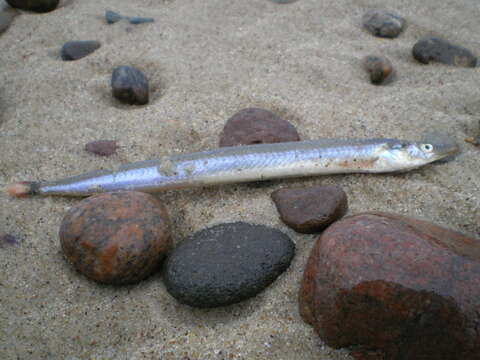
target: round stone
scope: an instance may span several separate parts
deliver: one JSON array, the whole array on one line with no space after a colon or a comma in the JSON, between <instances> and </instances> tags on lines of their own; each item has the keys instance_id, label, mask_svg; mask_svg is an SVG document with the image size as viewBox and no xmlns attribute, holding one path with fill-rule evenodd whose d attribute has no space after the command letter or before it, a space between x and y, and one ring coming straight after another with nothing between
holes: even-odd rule
<instances>
[{"instance_id":1,"label":"round stone","mask_svg":"<svg viewBox=\"0 0 480 360\"><path fill-rule=\"evenodd\" d=\"M393 67L390 61L386 57L373 55L369 55L363 60L363 64L365 69L369 74L371 83L377 85L383 83L391 75L393 71Z\"/></svg>"},{"instance_id":2,"label":"round stone","mask_svg":"<svg viewBox=\"0 0 480 360\"><path fill-rule=\"evenodd\" d=\"M123 103L131 104L144 105L148 103L149 99L149 87L147 78L141 71L131 66L121 66L113 70L111 82L113 96Z\"/></svg>"},{"instance_id":3,"label":"round stone","mask_svg":"<svg viewBox=\"0 0 480 360\"><path fill-rule=\"evenodd\" d=\"M379 37L394 38L398 36L403 30L405 25L405 20L399 15L391 11L379 9L377 10L371 10L364 14L363 19L363 25L368 31L374 35Z\"/></svg>"},{"instance_id":4,"label":"round stone","mask_svg":"<svg viewBox=\"0 0 480 360\"><path fill-rule=\"evenodd\" d=\"M139 282L155 272L172 246L170 219L166 209L153 195L137 192L113 192L90 197L82 201L70 209L62 221L59 234L62 249L67 261L73 265L75 269L89 278L98 282L112 284L126 284Z\"/></svg>"},{"instance_id":5,"label":"round stone","mask_svg":"<svg viewBox=\"0 0 480 360\"><path fill-rule=\"evenodd\" d=\"M101 46L100 42L92 40L88 40L84 41L70 41L64 44L61 50L61 55L62 59L66 61L77 60L82 58L92 53L96 50Z\"/></svg>"},{"instance_id":6,"label":"round stone","mask_svg":"<svg viewBox=\"0 0 480 360\"><path fill-rule=\"evenodd\" d=\"M233 115L226 123L220 138L220 147L257 144L299 141L300 138L294 126L287 121L281 118L270 111L258 108L246 108Z\"/></svg>"},{"instance_id":7,"label":"round stone","mask_svg":"<svg viewBox=\"0 0 480 360\"><path fill-rule=\"evenodd\" d=\"M11 6L23 10L41 13L49 12L55 10L59 4L59 0L5 0Z\"/></svg>"},{"instance_id":8,"label":"round stone","mask_svg":"<svg viewBox=\"0 0 480 360\"><path fill-rule=\"evenodd\" d=\"M195 307L215 307L233 304L254 296L260 292L269 285L283 272L288 268L295 252L295 246L288 236L278 230L261 225L256 225L240 222L217 225L198 232L188 239L184 240L171 254L165 264L164 281L170 294L180 302Z\"/></svg>"},{"instance_id":9,"label":"round stone","mask_svg":"<svg viewBox=\"0 0 480 360\"><path fill-rule=\"evenodd\" d=\"M433 37L430 37L419 40L412 49L412 54L415 59L421 63L428 64L431 62L437 62L449 65L452 65L464 67L476 67L477 61L477 57L469 50L463 47L451 43L442 39Z\"/></svg>"}]
</instances>

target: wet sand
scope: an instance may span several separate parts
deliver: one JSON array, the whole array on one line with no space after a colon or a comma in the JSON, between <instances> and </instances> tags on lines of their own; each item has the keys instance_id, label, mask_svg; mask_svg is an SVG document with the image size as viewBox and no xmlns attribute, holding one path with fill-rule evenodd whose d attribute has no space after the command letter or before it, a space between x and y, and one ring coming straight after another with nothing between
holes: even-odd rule
<instances>
[{"instance_id":1,"label":"wet sand","mask_svg":"<svg viewBox=\"0 0 480 360\"><path fill-rule=\"evenodd\" d=\"M303 140L321 137L391 137L416 140L424 131L440 130L458 139L462 152L453 161L429 166L409 173L392 175L342 175L270 182L264 185L233 185L158 194L167 207L174 222L174 236L177 243L193 232L221 222L244 221L272 226L289 234L298 250L290 268L259 296L234 306L201 311L177 303L166 291L159 274L135 286L117 287L97 285L78 274L65 262L60 250L58 231L63 214L79 200L62 198L13 199L0 195L0 232L12 234L20 240L19 245L0 248L0 351L3 359L350 359L346 351L329 349L300 318L297 307L297 294L302 272L315 237L297 234L281 223L269 193L284 186L319 184L340 184L349 196L350 214L368 210L390 211L419 217L480 238L480 149L462 140L475 134L480 113L480 70L418 63L411 56L412 45L424 35L439 35L480 55L479 2L397 1L300 0L283 6L267 0L224 1L220 0L123 1L70 0L54 12L40 15L22 12L0 39L0 184L23 180L51 179L177 152L188 152L216 148L225 121L241 108L260 107L273 111L295 125ZM151 103L146 107L124 106L111 99L110 78L113 67L130 64L143 70L151 82ZM395 40L375 38L361 27L362 13L378 6L394 9L407 19L406 31ZM360 60L369 53L387 56L396 70L396 79L387 86L371 86ZM60 47L68 40L99 40L103 47L80 61L63 62L60 58ZM120 144L119 154L109 158L97 157L82 150L87 141L115 138ZM137 26L122 22L108 26L103 16L108 8L124 15L154 17L156 22Z\"/></svg>"}]
</instances>

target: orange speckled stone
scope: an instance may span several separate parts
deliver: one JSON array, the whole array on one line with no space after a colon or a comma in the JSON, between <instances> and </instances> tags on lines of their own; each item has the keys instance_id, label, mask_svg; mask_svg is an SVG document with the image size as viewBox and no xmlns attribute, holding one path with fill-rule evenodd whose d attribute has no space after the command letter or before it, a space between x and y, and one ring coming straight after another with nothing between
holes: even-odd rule
<instances>
[{"instance_id":1,"label":"orange speckled stone","mask_svg":"<svg viewBox=\"0 0 480 360\"><path fill-rule=\"evenodd\" d=\"M70 209L62 221L59 234L62 249L66 258L80 273L98 282L110 284L129 284L139 282L156 271L172 246L171 225L167 210L158 199L151 195L139 192L115 192L96 195L83 200L77 205Z\"/></svg>"},{"instance_id":2,"label":"orange speckled stone","mask_svg":"<svg viewBox=\"0 0 480 360\"><path fill-rule=\"evenodd\" d=\"M480 359L480 241L425 221L389 213L364 213L340 220L329 227L317 240L306 266L301 286L299 300L300 313L305 321L312 325L325 343L334 348L346 347L351 349L351 355L358 360L412 359L437 360Z\"/></svg>"}]
</instances>

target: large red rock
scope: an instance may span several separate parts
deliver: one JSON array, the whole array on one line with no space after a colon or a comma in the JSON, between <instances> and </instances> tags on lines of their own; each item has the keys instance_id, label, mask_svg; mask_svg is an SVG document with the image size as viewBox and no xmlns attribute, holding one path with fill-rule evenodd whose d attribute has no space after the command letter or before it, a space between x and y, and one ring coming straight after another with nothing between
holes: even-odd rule
<instances>
[{"instance_id":1,"label":"large red rock","mask_svg":"<svg viewBox=\"0 0 480 360\"><path fill-rule=\"evenodd\" d=\"M324 342L334 348L349 347L355 359L430 360L480 359L480 241L428 222L389 213L364 213L346 218L331 225L318 239L311 253L304 273L299 296L300 313L305 321L313 326Z\"/></svg>"}]
</instances>

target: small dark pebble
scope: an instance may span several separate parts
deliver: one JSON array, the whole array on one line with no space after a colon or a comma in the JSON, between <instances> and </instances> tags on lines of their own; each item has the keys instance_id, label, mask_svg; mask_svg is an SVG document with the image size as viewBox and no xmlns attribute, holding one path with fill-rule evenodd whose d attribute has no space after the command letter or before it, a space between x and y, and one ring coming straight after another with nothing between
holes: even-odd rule
<instances>
[{"instance_id":1,"label":"small dark pebble","mask_svg":"<svg viewBox=\"0 0 480 360\"><path fill-rule=\"evenodd\" d=\"M393 12L385 10L372 10L364 14L363 19L363 25L368 31L374 35L379 37L394 38L398 36L403 30L405 25L405 20L399 15Z\"/></svg>"},{"instance_id":2,"label":"small dark pebble","mask_svg":"<svg viewBox=\"0 0 480 360\"><path fill-rule=\"evenodd\" d=\"M9 234L0 234L0 248L4 248L14 246L19 244L19 241L13 236Z\"/></svg>"},{"instance_id":3,"label":"small dark pebble","mask_svg":"<svg viewBox=\"0 0 480 360\"><path fill-rule=\"evenodd\" d=\"M144 105L149 102L149 87L147 77L139 70L130 66L120 66L113 70L111 82L113 96L123 103L131 104Z\"/></svg>"},{"instance_id":4,"label":"small dark pebble","mask_svg":"<svg viewBox=\"0 0 480 360\"><path fill-rule=\"evenodd\" d=\"M115 140L96 140L98 141L93 141L86 144L85 146L85 150L91 153L101 156L110 156L116 153L117 147L118 149L117 141Z\"/></svg>"},{"instance_id":5,"label":"small dark pebble","mask_svg":"<svg viewBox=\"0 0 480 360\"><path fill-rule=\"evenodd\" d=\"M41 13L49 12L55 10L59 4L59 0L5 0L11 6L23 10Z\"/></svg>"},{"instance_id":6,"label":"small dark pebble","mask_svg":"<svg viewBox=\"0 0 480 360\"><path fill-rule=\"evenodd\" d=\"M108 24L112 24L117 22L123 19L123 17L119 14L113 11L109 10L108 9L105 13L105 17Z\"/></svg>"},{"instance_id":7,"label":"small dark pebble","mask_svg":"<svg viewBox=\"0 0 480 360\"><path fill-rule=\"evenodd\" d=\"M129 284L141 281L157 270L172 247L171 224L167 210L159 200L153 196L145 193L129 191L99 194L83 200L71 208L65 216L61 225L59 235L62 249L67 260L75 269L89 278L98 282L112 284Z\"/></svg>"},{"instance_id":8,"label":"small dark pebble","mask_svg":"<svg viewBox=\"0 0 480 360\"><path fill-rule=\"evenodd\" d=\"M372 84L380 84L386 80L391 75L393 71L393 67L390 61L386 57L373 55L369 55L363 60L363 64L365 69L370 75L370 80Z\"/></svg>"},{"instance_id":9,"label":"small dark pebble","mask_svg":"<svg viewBox=\"0 0 480 360\"><path fill-rule=\"evenodd\" d=\"M8 29L11 23L15 17L18 13L18 11L7 5L2 5L0 2L0 34Z\"/></svg>"},{"instance_id":10,"label":"small dark pebble","mask_svg":"<svg viewBox=\"0 0 480 360\"><path fill-rule=\"evenodd\" d=\"M348 209L348 205L347 196L341 187L335 186L315 186L306 188L286 188L280 189L272 193L271 197L274 202L282 220L286 225L298 232L310 234L320 232L332 223L345 215Z\"/></svg>"},{"instance_id":11,"label":"small dark pebble","mask_svg":"<svg viewBox=\"0 0 480 360\"><path fill-rule=\"evenodd\" d=\"M188 239L181 242L165 262L164 281L170 294L180 302L191 306L204 308L230 305L247 299L256 295L269 285L283 272L288 268L295 252L295 246L288 236L278 230L261 225L256 225L240 222L217 225L198 232Z\"/></svg>"},{"instance_id":12,"label":"small dark pebble","mask_svg":"<svg viewBox=\"0 0 480 360\"><path fill-rule=\"evenodd\" d=\"M123 19L127 20L129 23L135 25L145 23L153 22L156 21L152 18L140 17L135 17L123 16L113 11L109 10L107 10L105 14L105 17L108 24L112 24L117 22Z\"/></svg>"},{"instance_id":13,"label":"small dark pebble","mask_svg":"<svg viewBox=\"0 0 480 360\"><path fill-rule=\"evenodd\" d=\"M219 147L257 144L299 141L300 138L294 126L287 121L279 117L270 111L258 108L246 108L233 115L226 123L220 137Z\"/></svg>"},{"instance_id":14,"label":"small dark pebble","mask_svg":"<svg viewBox=\"0 0 480 360\"><path fill-rule=\"evenodd\" d=\"M460 46L455 45L443 39L433 37L429 37L420 40L413 46L412 53L413 57L418 61L425 64L432 62L436 62L463 67L475 67L477 63L477 57L469 50Z\"/></svg>"},{"instance_id":15,"label":"small dark pebble","mask_svg":"<svg viewBox=\"0 0 480 360\"><path fill-rule=\"evenodd\" d=\"M77 60L82 58L92 53L96 50L101 46L100 42L92 40L88 40L84 41L70 41L64 44L61 50L61 55L62 59L66 61Z\"/></svg>"}]
</instances>

